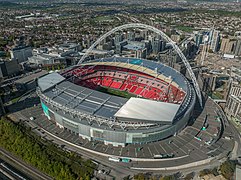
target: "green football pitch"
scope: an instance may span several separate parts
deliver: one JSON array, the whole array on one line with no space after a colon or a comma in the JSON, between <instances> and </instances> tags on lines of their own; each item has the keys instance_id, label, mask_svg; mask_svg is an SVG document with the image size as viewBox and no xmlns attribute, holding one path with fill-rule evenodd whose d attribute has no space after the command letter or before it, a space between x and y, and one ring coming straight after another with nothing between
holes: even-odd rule
<instances>
[{"instance_id":1,"label":"green football pitch","mask_svg":"<svg viewBox=\"0 0 241 180\"><path fill-rule=\"evenodd\" d=\"M129 93L125 91L121 91L117 89L113 89L104 87L99 87L95 90L101 91L99 92L103 92L108 94L117 96L121 97L128 98L128 99L132 97L136 97L136 95L134 94Z\"/></svg>"}]
</instances>

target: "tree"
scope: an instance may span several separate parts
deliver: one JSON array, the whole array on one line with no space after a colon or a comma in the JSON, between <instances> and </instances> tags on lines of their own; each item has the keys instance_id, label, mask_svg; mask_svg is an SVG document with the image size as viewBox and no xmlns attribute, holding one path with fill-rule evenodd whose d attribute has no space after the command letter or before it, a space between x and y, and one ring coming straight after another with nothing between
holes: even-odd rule
<instances>
[{"instance_id":1,"label":"tree","mask_svg":"<svg viewBox=\"0 0 241 180\"><path fill-rule=\"evenodd\" d=\"M216 167L211 170L211 171L213 175L218 176L219 174L217 168Z\"/></svg>"},{"instance_id":2,"label":"tree","mask_svg":"<svg viewBox=\"0 0 241 180\"><path fill-rule=\"evenodd\" d=\"M159 179L162 180L175 180L175 176L173 175L168 175L170 176L165 176Z\"/></svg>"},{"instance_id":3,"label":"tree","mask_svg":"<svg viewBox=\"0 0 241 180\"><path fill-rule=\"evenodd\" d=\"M56 179L66 179L70 180L74 179L78 179L81 177L84 179L89 179L93 176L93 172L95 165L90 161L86 161L74 154L75 155L63 151L56 146L51 143L44 141L36 135L21 123L14 123L4 118L0 119L0 146L24 160L26 162L34 166L40 170L48 174Z\"/></svg>"},{"instance_id":4,"label":"tree","mask_svg":"<svg viewBox=\"0 0 241 180\"><path fill-rule=\"evenodd\" d=\"M193 173L195 172L190 172L192 173L187 174L184 179L185 180L192 180L195 174Z\"/></svg>"},{"instance_id":5,"label":"tree","mask_svg":"<svg viewBox=\"0 0 241 180\"><path fill-rule=\"evenodd\" d=\"M221 163L220 170L223 176L227 179L232 179L235 169L235 163L233 161L229 160L225 161L222 165Z\"/></svg>"},{"instance_id":6,"label":"tree","mask_svg":"<svg viewBox=\"0 0 241 180\"><path fill-rule=\"evenodd\" d=\"M125 177L124 176L123 180L129 180L130 179L130 175L129 175Z\"/></svg>"},{"instance_id":7,"label":"tree","mask_svg":"<svg viewBox=\"0 0 241 180\"><path fill-rule=\"evenodd\" d=\"M199 172L199 176L202 177L206 175L211 173L211 170L207 169L205 169Z\"/></svg>"},{"instance_id":8,"label":"tree","mask_svg":"<svg viewBox=\"0 0 241 180\"><path fill-rule=\"evenodd\" d=\"M208 53L213 53L213 51L214 50L210 49L209 48Z\"/></svg>"},{"instance_id":9,"label":"tree","mask_svg":"<svg viewBox=\"0 0 241 180\"><path fill-rule=\"evenodd\" d=\"M138 173L140 174L134 175L134 180L145 180L145 175L142 173Z\"/></svg>"}]
</instances>

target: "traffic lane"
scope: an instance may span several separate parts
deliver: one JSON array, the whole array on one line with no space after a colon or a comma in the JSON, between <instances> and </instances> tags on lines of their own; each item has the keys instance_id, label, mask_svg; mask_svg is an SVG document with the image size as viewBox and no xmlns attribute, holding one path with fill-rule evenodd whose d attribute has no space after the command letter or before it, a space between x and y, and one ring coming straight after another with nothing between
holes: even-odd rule
<instances>
[{"instance_id":1,"label":"traffic lane","mask_svg":"<svg viewBox=\"0 0 241 180\"><path fill-rule=\"evenodd\" d=\"M3 180L12 180L9 178L0 171L0 179Z\"/></svg>"},{"instance_id":2,"label":"traffic lane","mask_svg":"<svg viewBox=\"0 0 241 180\"><path fill-rule=\"evenodd\" d=\"M65 148L70 149L77 153L87 157L87 158L92 159L107 166L112 168L116 173L119 173L119 176L122 177L126 176L131 174L132 175L139 173L139 171L131 170L126 166L125 166L110 162L107 157L101 157L92 153L86 151L79 148L77 148L74 146L69 145L69 143L65 143L65 142L54 137L52 134L44 133L46 137L44 138L47 138L55 143L60 146L64 144ZM24 121L31 127L35 127L36 125L31 121ZM42 136L43 136L43 133L41 132L45 131L42 128L42 131L33 130L36 132ZM22 118L27 119L27 118L22 115L21 116Z\"/></svg>"},{"instance_id":3,"label":"traffic lane","mask_svg":"<svg viewBox=\"0 0 241 180\"><path fill-rule=\"evenodd\" d=\"M31 166L32 165L27 164L23 161L19 159L10 153L5 150L1 148L0 149L1 154L3 154L6 158L10 160L22 168L18 171L21 172L25 172L21 174L23 174L23 175L27 174L32 177L36 177L36 179L43 180L49 180L53 179L40 171Z\"/></svg>"},{"instance_id":4,"label":"traffic lane","mask_svg":"<svg viewBox=\"0 0 241 180\"><path fill-rule=\"evenodd\" d=\"M3 163L0 163L0 169L4 172L11 177L10 179L21 180L25 180L29 179L29 180L31 179L27 178L27 176L22 174L22 173L19 172L21 171L16 171L18 170L14 168L5 162L1 162Z\"/></svg>"}]
</instances>

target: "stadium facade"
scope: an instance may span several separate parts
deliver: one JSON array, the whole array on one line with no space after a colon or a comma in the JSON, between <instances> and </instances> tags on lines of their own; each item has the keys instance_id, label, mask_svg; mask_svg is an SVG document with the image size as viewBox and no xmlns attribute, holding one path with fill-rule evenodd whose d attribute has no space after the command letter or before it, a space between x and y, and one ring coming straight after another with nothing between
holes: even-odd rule
<instances>
[{"instance_id":1,"label":"stadium facade","mask_svg":"<svg viewBox=\"0 0 241 180\"><path fill-rule=\"evenodd\" d=\"M41 104L45 115L51 120L55 122L57 126L67 129L76 134L91 141L94 140L99 141L116 146L120 145L124 146L129 143L146 143L161 140L180 132L186 126L192 115L196 99L196 95L193 87L185 77L174 69L157 62L141 59L116 57L110 58L98 59L86 62L67 70L63 74L53 73L38 79L38 85L37 92L41 100Z\"/></svg>"}]
</instances>

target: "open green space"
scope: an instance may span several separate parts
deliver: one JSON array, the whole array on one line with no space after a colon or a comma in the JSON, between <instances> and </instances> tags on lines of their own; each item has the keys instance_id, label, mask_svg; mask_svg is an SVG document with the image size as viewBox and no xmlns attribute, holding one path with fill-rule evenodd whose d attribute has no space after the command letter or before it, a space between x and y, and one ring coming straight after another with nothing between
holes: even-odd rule
<instances>
[{"instance_id":1,"label":"open green space","mask_svg":"<svg viewBox=\"0 0 241 180\"><path fill-rule=\"evenodd\" d=\"M41 171L49 175L55 179L63 180L64 179L68 180L81 179L90 179L93 175L93 173L95 166L90 160L84 160L78 155L74 153L64 151L52 143L42 139L38 136L33 133L30 128L25 127L22 123L14 123L5 117L0 120L0 146L13 154L17 156L27 163L35 167Z\"/></svg>"},{"instance_id":2,"label":"open green space","mask_svg":"<svg viewBox=\"0 0 241 180\"><path fill-rule=\"evenodd\" d=\"M185 26L176 26L177 29L185 32L191 32L195 29L193 27Z\"/></svg>"},{"instance_id":3,"label":"open green space","mask_svg":"<svg viewBox=\"0 0 241 180\"><path fill-rule=\"evenodd\" d=\"M239 132L241 135L241 125L239 121L240 120L235 119L232 117L228 117L229 120L235 127Z\"/></svg>"},{"instance_id":4,"label":"open green space","mask_svg":"<svg viewBox=\"0 0 241 180\"><path fill-rule=\"evenodd\" d=\"M223 96L220 92L216 91L211 94L211 98L216 99L223 99Z\"/></svg>"},{"instance_id":5,"label":"open green space","mask_svg":"<svg viewBox=\"0 0 241 180\"><path fill-rule=\"evenodd\" d=\"M121 97L128 98L128 99L132 97L136 97L136 95L129 93L125 91L121 91L117 89L114 89L102 87L98 87L98 88L97 90L104 93L117 96Z\"/></svg>"},{"instance_id":6,"label":"open green space","mask_svg":"<svg viewBox=\"0 0 241 180\"><path fill-rule=\"evenodd\" d=\"M18 100L22 97L17 97L11 100L13 104L14 103L18 102Z\"/></svg>"}]
</instances>

